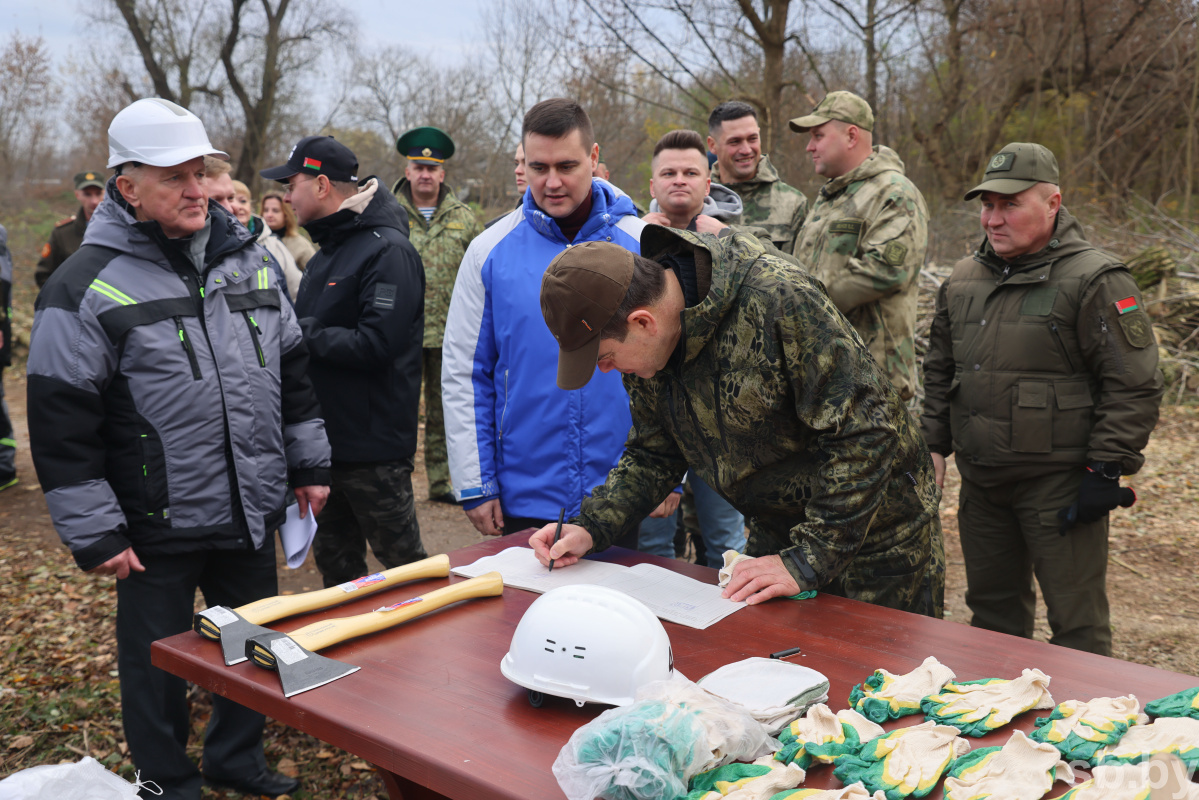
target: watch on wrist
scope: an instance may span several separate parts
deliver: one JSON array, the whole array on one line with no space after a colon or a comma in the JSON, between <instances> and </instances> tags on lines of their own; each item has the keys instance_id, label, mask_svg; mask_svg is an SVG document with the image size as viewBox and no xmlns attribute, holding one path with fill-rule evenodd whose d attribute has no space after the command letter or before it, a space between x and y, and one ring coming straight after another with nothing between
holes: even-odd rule
<instances>
[{"instance_id":1,"label":"watch on wrist","mask_svg":"<svg viewBox=\"0 0 1199 800\"><path fill-rule=\"evenodd\" d=\"M1087 466L1090 470L1109 480L1117 480L1121 477L1122 469L1120 462L1111 462L1093 461Z\"/></svg>"}]
</instances>

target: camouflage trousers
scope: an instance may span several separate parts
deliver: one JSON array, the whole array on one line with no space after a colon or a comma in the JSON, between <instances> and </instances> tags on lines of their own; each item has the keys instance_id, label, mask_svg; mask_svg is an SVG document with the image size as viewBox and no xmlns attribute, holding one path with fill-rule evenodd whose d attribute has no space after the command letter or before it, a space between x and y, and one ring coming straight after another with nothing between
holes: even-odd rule
<instances>
[{"instance_id":1,"label":"camouflage trousers","mask_svg":"<svg viewBox=\"0 0 1199 800\"><path fill-rule=\"evenodd\" d=\"M425 405L424 457L428 484L428 494L431 499L451 492L441 390L442 349L425 347L422 354L423 392Z\"/></svg>"},{"instance_id":2,"label":"camouflage trousers","mask_svg":"<svg viewBox=\"0 0 1199 800\"><path fill-rule=\"evenodd\" d=\"M944 612L945 575L945 560L943 539L939 516L934 516L921 532L921 537L928 537L929 547L927 558L915 567L900 565L872 564L868 565L851 562L844 572L820 590L828 593L882 606L942 619Z\"/></svg>"},{"instance_id":3,"label":"camouflage trousers","mask_svg":"<svg viewBox=\"0 0 1199 800\"><path fill-rule=\"evenodd\" d=\"M398 461L365 465L333 465L330 494L327 503L317 519L318 525L313 546L314 557L326 587L335 586L366 574L366 543L370 544L373 554L388 569L426 558L416 514L411 477L413 458Z\"/></svg>"}]
</instances>

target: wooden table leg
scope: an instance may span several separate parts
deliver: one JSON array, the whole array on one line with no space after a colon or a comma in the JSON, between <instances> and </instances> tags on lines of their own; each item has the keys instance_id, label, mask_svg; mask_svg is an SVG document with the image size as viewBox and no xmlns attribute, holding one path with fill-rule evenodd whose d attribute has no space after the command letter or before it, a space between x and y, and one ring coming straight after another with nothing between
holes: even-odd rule
<instances>
[{"instance_id":1,"label":"wooden table leg","mask_svg":"<svg viewBox=\"0 0 1199 800\"><path fill-rule=\"evenodd\" d=\"M444 796L416 783L381 768L376 768L387 790L390 800L448 800Z\"/></svg>"}]
</instances>

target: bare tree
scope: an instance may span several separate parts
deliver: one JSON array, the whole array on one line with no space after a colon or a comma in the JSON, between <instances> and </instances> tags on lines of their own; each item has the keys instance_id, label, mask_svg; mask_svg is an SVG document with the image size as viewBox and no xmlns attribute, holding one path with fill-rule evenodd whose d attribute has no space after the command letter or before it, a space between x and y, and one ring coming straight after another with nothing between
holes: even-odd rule
<instances>
[{"instance_id":1,"label":"bare tree","mask_svg":"<svg viewBox=\"0 0 1199 800\"><path fill-rule=\"evenodd\" d=\"M0 55L0 177L7 181L17 177L27 177L31 166L40 163L43 155L51 146L50 138L54 130L54 121L51 116L55 106L54 83L51 74L51 59L42 37L25 37L15 30Z\"/></svg>"}]
</instances>

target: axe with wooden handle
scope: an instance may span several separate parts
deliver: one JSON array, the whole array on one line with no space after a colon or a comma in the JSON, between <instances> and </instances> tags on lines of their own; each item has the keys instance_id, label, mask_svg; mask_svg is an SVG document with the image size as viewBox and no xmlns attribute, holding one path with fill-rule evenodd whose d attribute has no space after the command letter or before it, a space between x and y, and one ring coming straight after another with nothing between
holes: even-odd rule
<instances>
[{"instance_id":1,"label":"axe with wooden handle","mask_svg":"<svg viewBox=\"0 0 1199 800\"><path fill-rule=\"evenodd\" d=\"M449 557L445 555L437 555L417 562L393 568L384 572L371 574L340 585L295 595L269 597L232 609L217 605L196 613L193 620L193 630L205 638L221 642L223 658L227 666L246 660L245 641L251 636L270 631L262 625L287 617L329 608L407 581L448 576L450 569Z\"/></svg>"},{"instance_id":2,"label":"axe with wooden handle","mask_svg":"<svg viewBox=\"0 0 1199 800\"><path fill-rule=\"evenodd\" d=\"M478 597L499 596L504 591L501 573L493 571L478 577L452 584L420 596L356 616L319 621L287 634L270 630L250 637L245 643L245 654L255 665L279 672L284 696L288 697L326 684L357 671L359 667L317 655L315 651L364 635L384 630L462 600Z\"/></svg>"}]
</instances>

